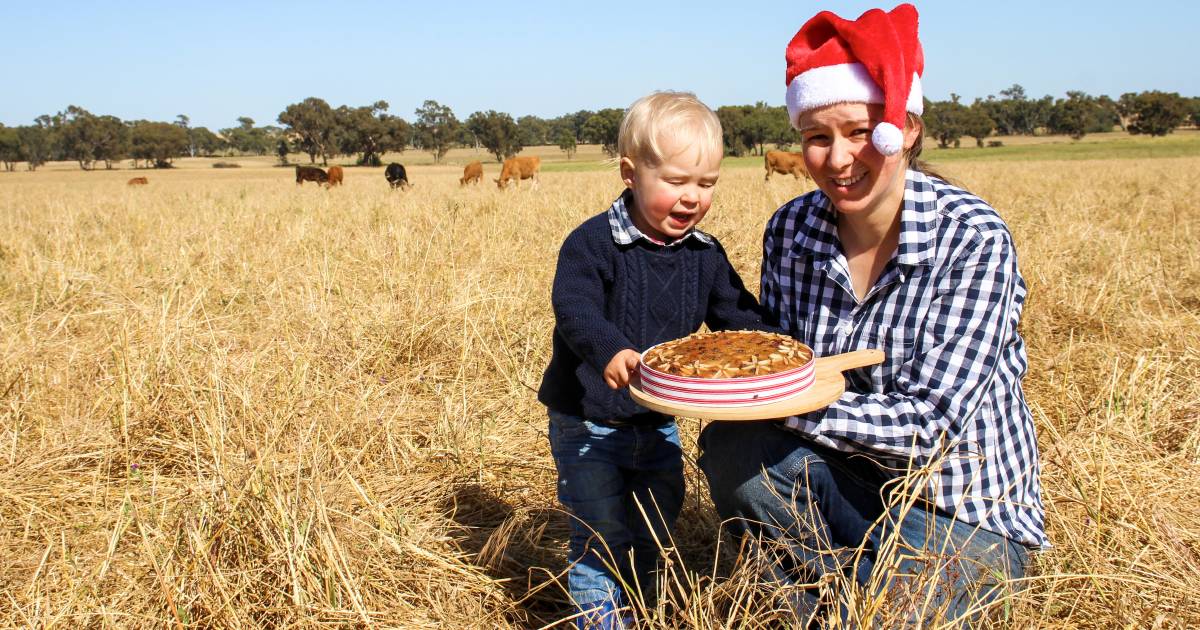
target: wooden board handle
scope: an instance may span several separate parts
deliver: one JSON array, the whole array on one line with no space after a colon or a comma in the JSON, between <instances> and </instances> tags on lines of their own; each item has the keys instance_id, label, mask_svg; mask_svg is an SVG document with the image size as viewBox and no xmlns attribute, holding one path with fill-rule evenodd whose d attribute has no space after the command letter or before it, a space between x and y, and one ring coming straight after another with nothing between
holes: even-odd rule
<instances>
[{"instance_id":1,"label":"wooden board handle","mask_svg":"<svg viewBox=\"0 0 1200 630\"><path fill-rule=\"evenodd\" d=\"M884 353L878 349L864 349L840 354L817 358L815 363L823 369L834 370L841 372L846 370L879 364L885 359Z\"/></svg>"}]
</instances>

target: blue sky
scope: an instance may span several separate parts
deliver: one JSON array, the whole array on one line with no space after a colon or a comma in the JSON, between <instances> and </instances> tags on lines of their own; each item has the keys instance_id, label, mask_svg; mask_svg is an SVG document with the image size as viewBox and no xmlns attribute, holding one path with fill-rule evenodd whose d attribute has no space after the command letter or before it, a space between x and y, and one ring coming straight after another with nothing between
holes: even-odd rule
<instances>
[{"instance_id":1,"label":"blue sky","mask_svg":"<svg viewBox=\"0 0 1200 630\"><path fill-rule=\"evenodd\" d=\"M461 119L480 109L552 117L582 109L624 106L655 88L692 90L712 107L761 101L780 106L784 93L784 46L802 23L823 8L851 18L878 4L863 2L717 2L535 1L304 2L38 2L0 0L6 65L0 91L0 123L19 126L72 104L125 119L173 120L178 113L213 129L235 126L237 116L250 116L259 124L272 124L286 105L314 95L336 106L388 101L391 113L412 120L414 109L429 98L451 107ZM985 3L941 0L917 3L926 58L925 91L935 101L957 92L968 102L1020 83L1033 98L1078 89L1094 95L1158 89L1199 97L1200 3L1185 0L1135 3L1102 1L1012 0Z\"/></svg>"}]
</instances>

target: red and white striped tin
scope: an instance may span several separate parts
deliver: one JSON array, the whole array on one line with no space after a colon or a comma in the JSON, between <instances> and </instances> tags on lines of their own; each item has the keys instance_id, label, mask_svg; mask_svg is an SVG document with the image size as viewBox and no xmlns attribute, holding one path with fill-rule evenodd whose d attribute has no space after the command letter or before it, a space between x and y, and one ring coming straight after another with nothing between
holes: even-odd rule
<instances>
[{"instance_id":1,"label":"red and white striped tin","mask_svg":"<svg viewBox=\"0 0 1200 630\"><path fill-rule=\"evenodd\" d=\"M799 394L811 386L815 378L815 362L812 358L805 364L772 374L731 378L701 378L676 375L653 369L645 363L645 356L652 348L642 354L638 369L641 381L641 389L646 393L666 401L691 405L722 407L766 404Z\"/></svg>"}]
</instances>

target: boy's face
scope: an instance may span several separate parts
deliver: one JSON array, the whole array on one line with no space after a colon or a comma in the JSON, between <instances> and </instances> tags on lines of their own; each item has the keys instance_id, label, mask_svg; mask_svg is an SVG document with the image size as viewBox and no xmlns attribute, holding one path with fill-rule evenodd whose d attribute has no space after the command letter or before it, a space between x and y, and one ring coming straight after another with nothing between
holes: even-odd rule
<instances>
[{"instance_id":1,"label":"boy's face","mask_svg":"<svg viewBox=\"0 0 1200 630\"><path fill-rule=\"evenodd\" d=\"M661 138L660 146L666 158L656 166L639 159L635 161L628 157L621 158L621 172L624 183L632 192L635 206L629 210L635 226L646 235L668 243L680 238L701 221L711 205L714 187L718 179L721 155L703 155L697 142L680 142L673 138Z\"/></svg>"}]
</instances>

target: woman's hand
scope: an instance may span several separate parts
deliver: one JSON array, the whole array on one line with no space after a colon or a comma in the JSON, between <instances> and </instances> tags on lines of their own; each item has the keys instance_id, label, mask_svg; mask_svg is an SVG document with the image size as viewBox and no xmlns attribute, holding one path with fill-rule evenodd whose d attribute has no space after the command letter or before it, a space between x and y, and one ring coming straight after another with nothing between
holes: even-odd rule
<instances>
[{"instance_id":1,"label":"woman's hand","mask_svg":"<svg viewBox=\"0 0 1200 630\"><path fill-rule=\"evenodd\" d=\"M625 387L629 384L630 376L636 369L641 355L635 350L631 349L626 349L619 352L610 360L603 373L605 381L613 390Z\"/></svg>"}]
</instances>

